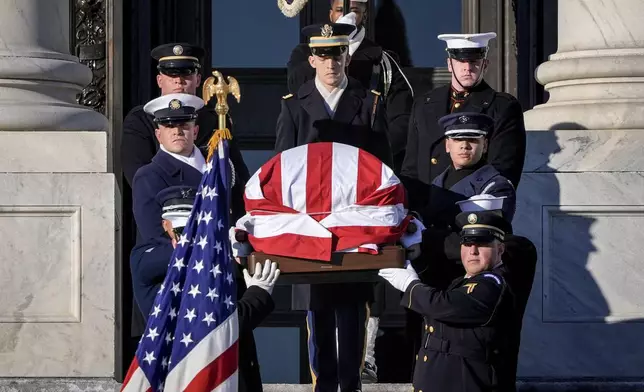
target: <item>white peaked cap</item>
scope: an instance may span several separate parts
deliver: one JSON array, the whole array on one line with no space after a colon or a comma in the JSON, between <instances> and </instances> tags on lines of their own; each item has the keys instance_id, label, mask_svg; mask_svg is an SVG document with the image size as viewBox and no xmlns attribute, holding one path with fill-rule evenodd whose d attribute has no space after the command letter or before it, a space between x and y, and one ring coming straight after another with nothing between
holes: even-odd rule
<instances>
[{"instance_id":1,"label":"white peaked cap","mask_svg":"<svg viewBox=\"0 0 644 392\"><path fill-rule=\"evenodd\" d=\"M159 110L170 108L170 103L174 101L179 101L181 107L192 107L196 111L200 109L204 106L204 101L200 98L192 94L178 93L163 95L148 102L144 107L145 112L152 115Z\"/></svg>"},{"instance_id":2,"label":"white peaked cap","mask_svg":"<svg viewBox=\"0 0 644 392\"><path fill-rule=\"evenodd\" d=\"M189 211L167 211L162 214L162 219L167 220L171 222L173 228L178 228L185 227L191 212Z\"/></svg>"},{"instance_id":3,"label":"white peaked cap","mask_svg":"<svg viewBox=\"0 0 644 392\"><path fill-rule=\"evenodd\" d=\"M489 40L496 38L497 34L493 32L488 33L468 34L440 34L437 38L446 42L447 44L447 49L456 49L479 48L487 48Z\"/></svg>"},{"instance_id":4,"label":"white peaked cap","mask_svg":"<svg viewBox=\"0 0 644 392\"><path fill-rule=\"evenodd\" d=\"M457 202L456 203L460 208L462 212L478 212L483 211L498 210L502 209L503 201L507 196L498 197L488 194L481 194L470 197L469 199Z\"/></svg>"},{"instance_id":5,"label":"white peaked cap","mask_svg":"<svg viewBox=\"0 0 644 392\"><path fill-rule=\"evenodd\" d=\"M355 26L356 26L357 22L357 15L354 11L344 15L338 19L335 23L339 23L348 24Z\"/></svg>"}]
</instances>

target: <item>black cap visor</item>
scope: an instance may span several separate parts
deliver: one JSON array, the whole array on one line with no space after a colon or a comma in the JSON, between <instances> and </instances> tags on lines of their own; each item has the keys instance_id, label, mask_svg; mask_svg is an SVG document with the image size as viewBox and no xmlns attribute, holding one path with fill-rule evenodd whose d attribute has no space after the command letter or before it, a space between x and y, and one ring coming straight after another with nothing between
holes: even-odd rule
<instances>
[{"instance_id":1,"label":"black cap visor","mask_svg":"<svg viewBox=\"0 0 644 392\"><path fill-rule=\"evenodd\" d=\"M487 54L487 48L466 48L462 49L448 49L447 51L449 57L459 61L475 61L480 60L486 58Z\"/></svg>"},{"instance_id":2,"label":"black cap visor","mask_svg":"<svg viewBox=\"0 0 644 392\"><path fill-rule=\"evenodd\" d=\"M189 76L198 73L201 65L197 62L190 60L169 60L167 61L163 61L158 64L157 68L159 72L165 75L174 77L179 76Z\"/></svg>"},{"instance_id":3,"label":"black cap visor","mask_svg":"<svg viewBox=\"0 0 644 392\"><path fill-rule=\"evenodd\" d=\"M341 46L318 47L311 48L311 53L316 56L325 57L333 57L340 56L347 51L348 46Z\"/></svg>"},{"instance_id":4,"label":"black cap visor","mask_svg":"<svg viewBox=\"0 0 644 392\"><path fill-rule=\"evenodd\" d=\"M487 244L492 242L495 240L503 241L504 237L501 233L490 229L485 229L478 228L474 229L466 229L462 230L460 234L461 238L461 244Z\"/></svg>"},{"instance_id":5,"label":"black cap visor","mask_svg":"<svg viewBox=\"0 0 644 392\"><path fill-rule=\"evenodd\" d=\"M197 115L187 115L185 116L164 117L154 118L154 123L158 125L162 125L168 127L177 125L176 126L191 122L196 121Z\"/></svg>"}]
</instances>

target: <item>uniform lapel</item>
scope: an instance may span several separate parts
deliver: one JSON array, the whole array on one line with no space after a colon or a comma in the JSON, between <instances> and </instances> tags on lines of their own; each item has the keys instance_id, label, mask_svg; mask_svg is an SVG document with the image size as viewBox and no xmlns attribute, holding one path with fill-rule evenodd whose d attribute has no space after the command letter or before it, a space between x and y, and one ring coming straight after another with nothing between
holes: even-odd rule
<instances>
[{"instance_id":1,"label":"uniform lapel","mask_svg":"<svg viewBox=\"0 0 644 392\"><path fill-rule=\"evenodd\" d=\"M360 88L357 81L349 79L349 82L339 101L333 118L334 122L345 124L351 124L354 118L361 108L362 100L365 96L364 89Z\"/></svg>"},{"instance_id":2,"label":"uniform lapel","mask_svg":"<svg viewBox=\"0 0 644 392\"><path fill-rule=\"evenodd\" d=\"M432 181L432 185L442 188L443 187L444 179L448 169L446 169L440 174Z\"/></svg>"},{"instance_id":3,"label":"uniform lapel","mask_svg":"<svg viewBox=\"0 0 644 392\"><path fill-rule=\"evenodd\" d=\"M156 164L162 168L168 175L170 177L177 180L177 184L199 184L202 176L201 172L189 165L175 158L160 149L152 160Z\"/></svg>"},{"instance_id":4,"label":"uniform lapel","mask_svg":"<svg viewBox=\"0 0 644 392\"><path fill-rule=\"evenodd\" d=\"M449 100L449 85L434 89L425 96L423 104L423 119L428 129L434 129L436 132L429 132L431 139L430 141L432 144L443 139L444 133L438 124L438 120L444 115L448 114L447 108Z\"/></svg>"},{"instance_id":5,"label":"uniform lapel","mask_svg":"<svg viewBox=\"0 0 644 392\"><path fill-rule=\"evenodd\" d=\"M498 173L494 167L490 165L484 165L469 175L465 177L452 186L450 189L459 193L464 194L466 189L471 189L473 194L477 194L478 190L482 190L481 188L483 184L487 183L491 178L498 174Z\"/></svg>"},{"instance_id":6,"label":"uniform lapel","mask_svg":"<svg viewBox=\"0 0 644 392\"><path fill-rule=\"evenodd\" d=\"M465 104L460 107L459 110L455 110L455 112L459 112L466 111L471 112L486 113L494 97L495 91L483 80L470 94L469 98L465 102Z\"/></svg>"},{"instance_id":7,"label":"uniform lapel","mask_svg":"<svg viewBox=\"0 0 644 392\"><path fill-rule=\"evenodd\" d=\"M311 120L311 123L321 120L326 120L330 119L325 107L324 99L317 90L314 80L310 80L302 85L302 86L298 91L298 96L301 102L301 106L308 114Z\"/></svg>"}]
</instances>

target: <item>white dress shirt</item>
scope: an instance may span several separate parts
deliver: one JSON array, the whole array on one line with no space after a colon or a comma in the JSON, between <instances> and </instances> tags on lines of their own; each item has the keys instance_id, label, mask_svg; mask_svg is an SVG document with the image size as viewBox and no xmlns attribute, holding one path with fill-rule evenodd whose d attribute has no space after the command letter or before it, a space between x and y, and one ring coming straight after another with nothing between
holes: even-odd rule
<instances>
[{"instance_id":1,"label":"white dress shirt","mask_svg":"<svg viewBox=\"0 0 644 392\"><path fill-rule=\"evenodd\" d=\"M193 146L193 150L190 156L187 157L182 155L170 152L162 145L160 145L160 149L168 154L174 158L191 166L198 170L203 174L205 170L206 164L205 159L202 154L200 150L195 146Z\"/></svg>"},{"instance_id":2,"label":"white dress shirt","mask_svg":"<svg viewBox=\"0 0 644 392\"><path fill-rule=\"evenodd\" d=\"M317 89L322 96L325 102L325 107L330 117L334 116L338 103L348 84L348 79L345 75L340 84L340 85L331 91L330 91L322 84L316 76L315 80L315 84Z\"/></svg>"}]
</instances>

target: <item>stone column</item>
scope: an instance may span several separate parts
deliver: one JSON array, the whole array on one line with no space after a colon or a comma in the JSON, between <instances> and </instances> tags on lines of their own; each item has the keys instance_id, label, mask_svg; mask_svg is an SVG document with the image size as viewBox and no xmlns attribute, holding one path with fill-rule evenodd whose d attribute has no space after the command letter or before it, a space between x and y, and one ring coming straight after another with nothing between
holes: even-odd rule
<instances>
[{"instance_id":1,"label":"stone column","mask_svg":"<svg viewBox=\"0 0 644 392\"><path fill-rule=\"evenodd\" d=\"M644 0L558 0L558 51L537 69L536 78L550 93L550 101L524 113L528 135L528 153L519 192L518 212L513 221L518 232L532 239L539 251L539 264L529 307L524 324L519 376L578 380L585 377L616 379L644 379L642 325L644 318L644 297L641 292L644 275L644 264L640 250L644 234L644 27Z\"/></svg>"},{"instance_id":2,"label":"stone column","mask_svg":"<svg viewBox=\"0 0 644 392\"><path fill-rule=\"evenodd\" d=\"M70 0L0 0L0 231L3 245L0 255L0 377L111 378L114 372L114 273L118 252L117 227L120 198L114 175L108 172L108 120L102 115L75 103L75 96L91 79L91 71L69 54ZM14 381L1 379L0 387Z\"/></svg>"}]
</instances>

